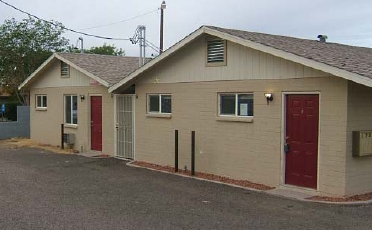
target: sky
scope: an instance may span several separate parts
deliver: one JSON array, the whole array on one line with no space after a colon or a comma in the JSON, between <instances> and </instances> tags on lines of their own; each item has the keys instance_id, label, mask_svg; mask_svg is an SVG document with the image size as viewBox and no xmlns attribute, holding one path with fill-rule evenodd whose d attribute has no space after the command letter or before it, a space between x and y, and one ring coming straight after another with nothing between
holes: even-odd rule
<instances>
[{"instance_id":1,"label":"sky","mask_svg":"<svg viewBox=\"0 0 372 230\"><path fill-rule=\"evenodd\" d=\"M164 47L168 48L203 25L209 25L227 28L281 35L310 39L316 39L317 35L324 34L328 36L328 41L358 46L372 47L372 0L262 0L258 1L248 0L166 0L167 7L164 11ZM132 38L138 25L146 25L146 39L159 47L160 10L158 10L163 0L108 0L104 1L92 0L61 0L57 1L45 0L3 0L13 5L46 20L54 20L62 23L69 28L96 35L121 38ZM76 45L78 38L82 36L84 40L84 48L103 45L105 43L124 49L128 56L139 56L139 45L134 45L129 41L119 41L105 40L84 36L70 32L65 32L64 36L70 40L70 44ZM14 18L20 20L28 16L0 3L0 23L7 19ZM158 54L148 47L146 54ZM90 28L113 23L113 25L95 28Z\"/></svg>"}]
</instances>

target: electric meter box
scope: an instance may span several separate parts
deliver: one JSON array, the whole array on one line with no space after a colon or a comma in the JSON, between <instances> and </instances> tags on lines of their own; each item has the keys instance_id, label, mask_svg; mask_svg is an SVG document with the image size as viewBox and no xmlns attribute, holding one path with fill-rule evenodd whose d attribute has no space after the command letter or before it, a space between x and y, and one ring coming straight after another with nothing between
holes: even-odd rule
<instances>
[{"instance_id":1,"label":"electric meter box","mask_svg":"<svg viewBox=\"0 0 372 230\"><path fill-rule=\"evenodd\" d=\"M353 137L352 150L353 156L360 157L372 155L372 131L353 131Z\"/></svg>"}]
</instances>

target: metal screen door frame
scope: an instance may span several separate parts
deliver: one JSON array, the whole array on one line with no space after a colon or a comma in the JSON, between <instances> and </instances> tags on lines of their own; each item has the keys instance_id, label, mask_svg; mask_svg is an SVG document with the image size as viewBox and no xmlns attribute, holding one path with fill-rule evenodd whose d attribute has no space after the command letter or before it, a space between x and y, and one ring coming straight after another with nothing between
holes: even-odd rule
<instances>
[{"instance_id":1,"label":"metal screen door frame","mask_svg":"<svg viewBox=\"0 0 372 230\"><path fill-rule=\"evenodd\" d=\"M134 128L135 120L135 95L115 95L114 106L115 104L115 110L114 114L115 118L115 156L119 158L131 159L135 159L135 126Z\"/></svg>"}]
</instances>

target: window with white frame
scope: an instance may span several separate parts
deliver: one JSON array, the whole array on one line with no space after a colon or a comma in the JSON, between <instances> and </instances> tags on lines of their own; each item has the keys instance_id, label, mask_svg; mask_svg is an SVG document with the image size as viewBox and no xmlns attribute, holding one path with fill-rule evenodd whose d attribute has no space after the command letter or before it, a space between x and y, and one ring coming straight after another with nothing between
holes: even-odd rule
<instances>
[{"instance_id":1,"label":"window with white frame","mask_svg":"<svg viewBox=\"0 0 372 230\"><path fill-rule=\"evenodd\" d=\"M219 96L219 115L222 116L226 116L247 117L253 117L253 94L251 93L220 93Z\"/></svg>"},{"instance_id":2,"label":"window with white frame","mask_svg":"<svg viewBox=\"0 0 372 230\"><path fill-rule=\"evenodd\" d=\"M65 95L65 124L69 124L76 125L78 124L78 100L77 95Z\"/></svg>"},{"instance_id":3,"label":"window with white frame","mask_svg":"<svg viewBox=\"0 0 372 230\"><path fill-rule=\"evenodd\" d=\"M36 108L45 109L47 108L47 95L36 95Z\"/></svg>"},{"instance_id":4,"label":"window with white frame","mask_svg":"<svg viewBox=\"0 0 372 230\"><path fill-rule=\"evenodd\" d=\"M66 78L70 77L69 76L69 65L66 63L62 61L61 62L61 77Z\"/></svg>"},{"instance_id":5,"label":"window with white frame","mask_svg":"<svg viewBox=\"0 0 372 230\"><path fill-rule=\"evenodd\" d=\"M167 114L171 114L172 112L172 99L170 94L148 94L147 101L148 101L148 105L147 108L148 108L147 112L150 113Z\"/></svg>"}]
</instances>

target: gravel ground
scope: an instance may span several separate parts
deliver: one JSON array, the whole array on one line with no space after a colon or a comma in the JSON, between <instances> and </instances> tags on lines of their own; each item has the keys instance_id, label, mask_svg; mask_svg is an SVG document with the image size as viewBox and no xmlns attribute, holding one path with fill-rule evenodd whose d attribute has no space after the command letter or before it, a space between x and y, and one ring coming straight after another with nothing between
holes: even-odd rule
<instances>
[{"instance_id":1,"label":"gravel ground","mask_svg":"<svg viewBox=\"0 0 372 230\"><path fill-rule=\"evenodd\" d=\"M173 229L321 229L372 229L372 206L343 206L300 202L213 183L196 180L139 168L127 167L125 161L114 159L93 159L70 155L57 154L35 149L13 149L0 144L0 229Z\"/></svg>"},{"instance_id":2,"label":"gravel ground","mask_svg":"<svg viewBox=\"0 0 372 230\"><path fill-rule=\"evenodd\" d=\"M270 187L265 185L254 183L244 180L237 180L226 177L211 174L200 172L195 172L194 178L199 178L206 179L208 180L218 182L222 182L226 184L237 185L243 187L259 190L263 191L267 190L274 189L274 187ZM175 172L175 168L173 167L167 166L163 166L155 164L137 161L134 161L129 164L136 166L139 166L145 168L157 170L157 171L168 172L176 174L191 176L191 171L189 170L186 171L181 169L177 172Z\"/></svg>"}]
</instances>

